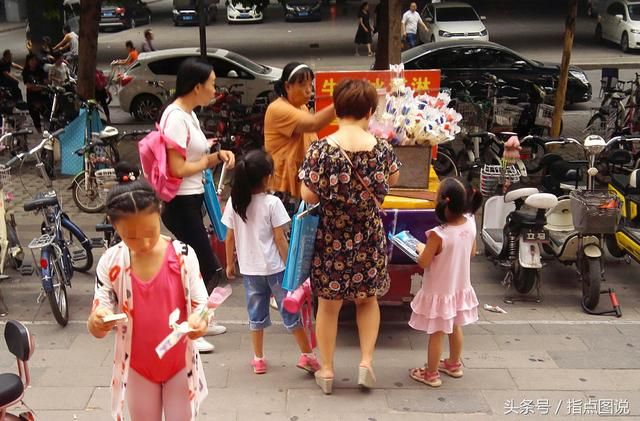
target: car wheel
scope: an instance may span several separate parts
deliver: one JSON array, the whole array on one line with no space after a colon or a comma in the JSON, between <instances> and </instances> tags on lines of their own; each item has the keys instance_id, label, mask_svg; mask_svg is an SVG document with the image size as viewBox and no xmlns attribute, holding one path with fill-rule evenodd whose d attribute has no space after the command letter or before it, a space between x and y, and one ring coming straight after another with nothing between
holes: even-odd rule
<instances>
[{"instance_id":1,"label":"car wheel","mask_svg":"<svg viewBox=\"0 0 640 421\"><path fill-rule=\"evenodd\" d=\"M628 35L626 32L622 34L621 40L621 44L620 44L622 52L624 53L628 53L630 49L629 46L629 42Z\"/></svg>"},{"instance_id":2,"label":"car wheel","mask_svg":"<svg viewBox=\"0 0 640 421\"><path fill-rule=\"evenodd\" d=\"M143 94L138 96L133 100L131 108L131 113L137 120L146 121L155 121L159 114L162 104L161 100L155 96L150 94Z\"/></svg>"},{"instance_id":3,"label":"car wheel","mask_svg":"<svg viewBox=\"0 0 640 421\"><path fill-rule=\"evenodd\" d=\"M601 24L597 24L595 31L595 38L597 42L601 42L603 41L602 34L602 28Z\"/></svg>"}]
</instances>

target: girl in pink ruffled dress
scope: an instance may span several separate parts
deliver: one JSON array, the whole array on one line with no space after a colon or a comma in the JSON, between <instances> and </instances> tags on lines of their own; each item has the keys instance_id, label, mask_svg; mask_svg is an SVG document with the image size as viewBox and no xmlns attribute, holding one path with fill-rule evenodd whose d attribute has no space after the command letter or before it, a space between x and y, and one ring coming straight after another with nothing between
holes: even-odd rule
<instances>
[{"instance_id":1,"label":"girl in pink ruffled dress","mask_svg":"<svg viewBox=\"0 0 640 421\"><path fill-rule=\"evenodd\" d=\"M476 227L473 215L482 203L482 196L476 189L468 188L458 179L448 178L441 182L437 198L436 214L442 225L426 232L427 242L418 246L418 264L425 269L422 287L411 303L413 312L409 324L414 329L426 332L429 336L427 362L424 367L410 369L410 378L433 387L438 387L442 384L439 371L457 379L463 375L461 356L463 341L462 326L475 322L478 318L477 309L478 303L476 295L470 281L470 260L476 251ZM446 333L449 337L449 358L441 360L443 337Z\"/></svg>"}]
</instances>

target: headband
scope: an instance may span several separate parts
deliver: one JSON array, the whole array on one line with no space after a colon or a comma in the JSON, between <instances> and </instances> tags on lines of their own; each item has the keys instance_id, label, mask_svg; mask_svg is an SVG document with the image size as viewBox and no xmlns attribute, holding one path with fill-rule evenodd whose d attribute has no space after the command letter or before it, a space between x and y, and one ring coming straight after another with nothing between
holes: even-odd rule
<instances>
[{"instance_id":1,"label":"headband","mask_svg":"<svg viewBox=\"0 0 640 421\"><path fill-rule=\"evenodd\" d=\"M290 82L295 73L296 73L300 70L306 68L310 69L309 68L306 64L300 64L293 69L289 76L287 80L287 82Z\"/></svg>"}]
</instances>

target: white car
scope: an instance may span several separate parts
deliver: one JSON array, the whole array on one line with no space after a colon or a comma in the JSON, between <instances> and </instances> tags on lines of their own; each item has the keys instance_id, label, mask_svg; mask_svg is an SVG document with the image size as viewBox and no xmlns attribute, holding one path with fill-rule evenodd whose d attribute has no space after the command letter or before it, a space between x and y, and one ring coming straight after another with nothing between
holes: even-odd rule
<instances>
[{"instance_id":1,"label":"white car","mask_svg":"<svg viewBox=\"0 0 640 421\"><path fill-rule=\"evenodd\" d=\"M121 88L118 95L121 108L126 112L130 113L138 120L151 121L155 120L160 109L167 98L167 91L175 88L176 74L181 63L186 59L192 57L200 57L200 48L177 48L144 53L140 53L138 60L129 67L123 74L120 81ZM253 104L259 97L268 97L273 90L273 83L281 77L282 69L264 65L254 62L243 56L224 49L208 48L207 53L208 60L213 67L217 77L216 86L221 87L228 87L235 84L238 90L243 92L242 103L249 105ZM154 86L151 82L162 82L163 87Z\"/></svg>"},{"instance_id":2,"label":"white car","mask_svg":"<svg viewBox=\"0 0 640 421\"><path fill-rule=\"evenodd\" d=\"M227 19L228 23L241 22L263 22L263 15L262 8L255 4L251 5L244 5L241 1L235 0L227 0Z\"/></svg>"},{"instance_id":3,"label":"white car","mask_svg":"<svg viewBox=\"0 0 640 421\"><path fill-rule=\"evenodd\" d=\"M640 0L615 0L607 3L606 9L599 15L599 21L596 26L595 35L597 40L608 40L619 44L622 51L626 53L633 49L640 48Z\"/></svg>"},{"instance_id":4,"label":"white car","mask_svg":"<svg viewBox=\"0 0 640 421\"><path fill-rule=\"evenodd\" d=\"M473 7L468 4L459 2L446 2L444 3L434 3L426 5L422 11L421 16L428 29L426 33L420 25L419 30L419 38L423 43L444 41L451 40L474 40L489 41L488 31L482 21L487 18L479 16Z\"/></svg>"}]
</instances>

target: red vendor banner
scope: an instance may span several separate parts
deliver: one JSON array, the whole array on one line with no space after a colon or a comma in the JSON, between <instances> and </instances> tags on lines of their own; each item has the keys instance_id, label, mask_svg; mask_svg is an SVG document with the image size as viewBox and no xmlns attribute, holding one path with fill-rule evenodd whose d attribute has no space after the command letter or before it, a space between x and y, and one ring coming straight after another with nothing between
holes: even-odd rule
<instances>
[{"instance_id":1,"label":"red vendor banner","mask_svg":"<svg viewBox=\"0 0 640 421\"><path fill-rule=\"evenodd\" d=\"M377 90L386 90L389 88L392 72L388 70L384 71L319 71L315 73L315 106L317 111L329 106L332 102L333 91L339 82L345 79L362 79L367 80L372 83ZM440 90L440 83L441 75L440 70L404 70L405 85L412 88L418 94L426 93L435 96ZM337 121L334 121L327 127L318 133L320 138L332 133L337 130Z\"/></svg>"}]
</instances>

